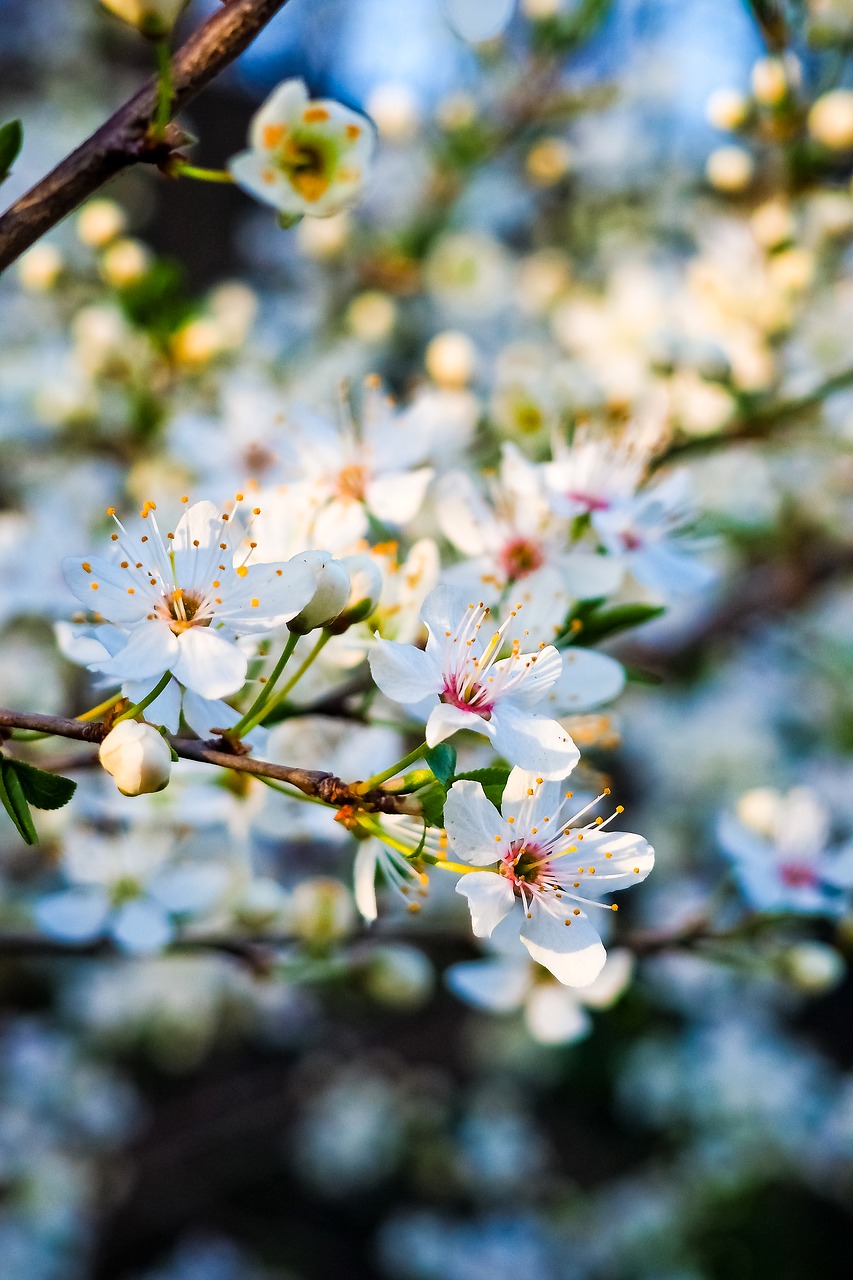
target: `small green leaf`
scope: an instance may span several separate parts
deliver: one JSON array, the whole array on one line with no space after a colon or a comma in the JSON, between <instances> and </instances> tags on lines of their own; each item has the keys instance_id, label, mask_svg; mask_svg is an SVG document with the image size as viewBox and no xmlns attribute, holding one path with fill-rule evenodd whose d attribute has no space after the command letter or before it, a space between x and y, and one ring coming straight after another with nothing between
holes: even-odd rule
<instances>
[{"instance_id":1,"label":"small green leaf","mask_svg":"<svg viewBox=\"0 0 853 1280\"><path fill-rule=\"evenodd\" d=\"M18 776L24 794L29 803L41 810L54 810L64 807L70 800L76 790L77 784L68 778L39 769L32 765L19 760L7 760L6 764L11 765Z\"/></svg>"},{"instance_id":2,"label":"small green leaf","mask_svg":"<svg viewBox=\"0 0 853 1280\"><path fill-rule=\"evenodd\" d=\"M455 776L453 781L471 780L480 784L487 798L499 810L510 771L509 765L500 765L468 771Z\"/></svg>"},{"instance_id":3,"label":"small green leaf","mask_svg":"<svg viewBox=\"0 0 853 1280\"><path fill-rule=\"evenodd\" d=\"M38 836L30 812L28 803L14 762L4 757L0 761L0 801L21 836L28 845L38 844Z\"/></svg>"},{"instance_id":4,"label":"small green leaf","mask_svg":"<svg viewBox=\"0 0 853 1280\"><path fill-rule=\"evenodd\" d=\"M7 178L23 144L23 128L20 119L15 119L0 127L0 183Z\"/></svg>"},{"instance_id":5,"label":"small green leaf","mask_svg":"<svg viewBox=\"0 0 853 1280\"><path fill-rule=\"evenodd\" d=\"M287 230L298 224L303 219L303 215L298 213L294 214L280 212L277 219L279 227L283 230Z\"/></svg>"},{"instance_id":6,"label":"small green leaf","mask_svg":"<svg viewBox=\"0 0 853 1280\"><path fill-rule=\"evenodd\" d=\"M435 748L427 748L424 752L424 758L438 781L446 788L454 774L457 756L454 748L445 743L439 743Z\"/></svg>"},{"instance_id":7,"label":"small green leaf","mask_svg":"<svg viewBox=\"0 0 853 1280\"><path fill-rule=\"evenodd\" d=\"M627 604L614 606L608 609L595 611L582 620L582 627L574 633L574 643L579 646L588 647L616 633L642 624L662 615L666 607L642 604Z\"/></svg>"},{"instance_id":8,"label":"small green leaf","mask_svg":"<svg viewBox=\"0 0 853 1280\"><path fill-rule=\"evenodd\" d=\"M419 794L423 817L429 826L440 828L443 826L443 816L446 797L446 792L442 784L436 783L432 788Z\"/></svg>"}]
</instances>

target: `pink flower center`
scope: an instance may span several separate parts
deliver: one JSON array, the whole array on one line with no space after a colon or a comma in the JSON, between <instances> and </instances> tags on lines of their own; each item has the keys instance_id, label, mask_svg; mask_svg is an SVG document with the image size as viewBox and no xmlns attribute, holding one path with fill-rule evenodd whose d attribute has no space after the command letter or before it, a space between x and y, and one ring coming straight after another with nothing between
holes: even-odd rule
<instances>
[{"instance_id":1,"label":"pink flower center","mask_svg":"<svg viewBox=\"0 0 853 1280\"><path fill-rule=\"evenodd\" d=\"M582 491L568 491L566 495L568 499L581 505L585 508L588 513L607 510L610 505L608 500L600 496L586 493Z\"/></svg>"},{"instance_id":2,"label":"pink flower center","mask_svg":"<svg viewBox=\"0 0 853 1280\"><path fill-rule=\"evenodd\" d=\"M494 703L488 700L488 690L482 685L475 683L461 691L451 683L446 682L439 696L442 702L478 715L485 720L490 720Z\"/></svg>"},{"instance_id":3,"label":"pink flower center","mask_svg":"<svg viewBox=\"0 0 853 1280\"><path fill-rule=\"evenodd\" d=\"M534 541L522 538L517 538L506 544L500 554L500 561L505 574L508 579L515 580L525 577L541 567L544 562L544 556L541 546Z\"/></svg>"},{"instance_id":4,"label":"pink flower center","mask_svg":"<svg viewBox=\"0 0 853 1280\"><path fill-rule=\"evenodd\" d=\"M785 885L792 888L806 888L815 886L818 882L818 877L811 866L804 863L788 862L782 864L779 869L780 877Z\"/></svg>"}]
</instances>

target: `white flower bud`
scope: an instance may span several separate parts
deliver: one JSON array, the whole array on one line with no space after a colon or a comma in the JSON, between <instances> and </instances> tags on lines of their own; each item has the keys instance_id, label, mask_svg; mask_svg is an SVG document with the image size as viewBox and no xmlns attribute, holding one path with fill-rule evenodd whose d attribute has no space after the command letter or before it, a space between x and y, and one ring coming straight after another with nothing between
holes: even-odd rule
<instances>
[{"instance_id":1,"label":"white flower bud","mask_svg":"<svg viewBox=\"0 0 853 1280\"><path fill-rule=\"evenodd\" d=\"M783 102L789 91L789 76L784 60L778 57L764 57L758 59L753 66L751 76L753 95L758 102L765 106L777 106Z\"/></svg>"},{"instance_id":2,"label":"white flower bud","mask_svg":"<svg viewBox=\"0 0 853 1280\"><path fill-rule=\"evenodd\" d=\"M846 969L844 959L836 949L824 943L811 941L796 944L790 948L785 957L785 968L787 975L798 990L811 995L820 995L832 989L843 980Z\"/></svg>"},{"instance_id":3,"label":"white flower bud","mask_svg":"<svg viewBox=\"0 0 853 1280\"><path fill-rule=\"evenodd\" d=\"M748 187L754 174L754 162L748 152L738 146L725 146L715 149L709 156L706 163L706 175L710 184L720 191L731 193L740 193Z\"/></svg>"},{"instance_id":4,"label":"white flower bud","mask_svg":"<svg viewBox=\"0 0 853 1280\"><path fill-rule=\"evenodd\" d=\"M320 550L310 550L293 559L306 564L315 579L315 590L311 599L301 612L288 622L288 629L298 634L306 634L337 618L346 605L350 594L350 578L345 565L329 552Z\"/></svg>"},{"instance_id":5,"label":"white flower bud","mask_svg":"<svg viewBox=\"0 0 853 1280\"><path fill-rule=\"evenodd\" d=\"M106 251L101 258L99 270L102 277L106 283L119 288L126 287L139 281L148 271L150 256L144 245L130 237L115 241Z\"/></svg>"},{"instance_id":6,"label":"white flower bud","mask_svg":"<svg viewBox=\"0 0 853 1280\"><path fill-rule=\"evenodd\" d=\"M741 91L730 88L720 88L712 93L706 102L705 113L707 121L717 129L728 131L734 130L742 126L749 116L750 106L748 98Z\"/></svg>"},{"instance_id":7,"label":"white flower bud","mask_svg":"<svg viewBox=\"0 0 853 1280\"><path fill-rule=\"evenodd\" d=\"M816 100L808 113L808 128L812 136L830 150L844 151L853 149L853 89L837 89L823 95Z\"/></svg>"},{"instance_id":8,"label":"white flower bud","mask_svg":"<svg viewBox=\"0 0 853 1280\"><path fill-rule=\"evenodd\" d=\"M367 113L375 122L381 135L393 142L406 142L416 135L419 123L419 114L417 101L410 87L404 83L396 82L388 82L377 85L372 91L367 102Z\"/></svg>"},{"instance_id":9,"label":"white flower bud","mask_svg":"<svg viewBox=\"0 0 853 1280\"><path fill-rule=\"evenodd\" d=\"M330 877L313 877L299 883L293 892L290 905L291 925L296 935L311 944L324 946L350 934L355 926L355 910L350 895L342 882Z\"/></svg>"},{"instance_id":10,"label":"white flower bud","mask_svg":"<svg viewBox=\"0 0 853 1280\"><path fill-rule=\"evenodd\" d=\"M347 309L346 320L350 329L357 338L370 343L385 341L392 333L397 317L397 311L394 301L384 292L377 290L367 290L355 296Z\"/></svg>"},{"instance_id":11,"label":"white flower bud","mask_svg":"<svg viewBox=\"0 0 853 1280\"><path fill-rule=\"evenodd\" d=\"M380 1003L401 1009L415 1009L426 1003L432 993L435 983L435 974L429 959L418 949L404 944L377 948L372 954L365 975L365 985L369 994Z\"/></svg>"},{"instance_id":12,"label":"white flower bud","mask_svg":"<svg viewBox=\"0 0 853 1280\"><path fill-rule=\"evenodd\" d=\"M124 794L130 796L160 791L168 785L171 769L171 751L168 743L154 727L146 723L128 720L118 723L103 740L99 752L99 758L103 767L114 779L119 790Z\"/></svg>"},{"instance_id":13,"label":"white flower bud","mask_svg":"<svg viewBox=\"0 0 853 1280\"><path fill-rule=\"evenodd\" d=\"M460 331L448 330L435 336L428 345L425 355L425 364L428 373L439 386L450 388L462 388L469 382L473 374L476 362L476 349L468 336Z\"/></svg>"},{"instance_id":14,"label":"white flower bud","mask_svg":"<svg viewBox=\"0 0 853 1280\"><path fill-rule=\"evenodd\" d=\"M736 811L739 821L759 835L770 838L775 830L776 818L782 798L778 791L769 787L762 787L752 789L742 794L736 805Z\"/></svg>"},{"instance_id":15,"label":"white flower bud","mask_svg":"<svg viewBox=\"0 0 853 1280\"><path fill-rule=\"evenodd\" d=\"M122 20L135 27L145 36L152 39L160 39L169 33L189 0L100 0L103 6Z\"/></svg>"},{"instance_id":16,"label":"white flower bud","mask_svg":"<svg viewBox=\"0 0 853 1280\"><path fill-rule=\"evenodd\" d=\"M571 171L574 161L574 153L566 141L557 137L550 137L541 140L534 145L528 153L526 159L526 170L531 181L538 186L550 186L563 178Z\"/></svg>"},{"instance_id":17,"label":"white flower bud","mask_svg":"<svg viewBox=\"0 0 853 1280\"><path fill-rule=\"evenodd\" d=\"M382 589L382 575L379 566L371 556L364 554L344 557L342 561L346 568L350 579L350 589L346 606L328 628L335 634L340 634L349 627L369 617L377 607Z\"/></svg>"},{"instance_id":18,"label":"white flower bud","mask_svg":"<svg viewBox=\"0 0 853 1280\"><path fill-rule=\"evenodd\" d=\"M751 227L757 241L766 249L773 249L794 238L796 230L794 218L790 207L779 199L768 201L757 207L751 217Z\"/></svg>"},{"instance_id":19,"label":"white flower bud","mask_svg":"<svg viewBox=\"0 0 853 1280\"><path fill-rule=\"evenodd\" d=\"M126 230L126 216L121 207L113 200L104 198L89 201L83 208L78 216L76 225L77 235L81 242L92 248L103 248Z\"/></svg>"},{"instance_id":20,"label":"white flower bud","mask_svg":"<svg viewBox=\"0 0 853 1280\"><path fill-rule=\"evenodd\" d=\"M18 265L18 277L23 289L32 293L46 292L53 288L57 281L63 266L63 260L60 252L54 245L40 244L32 248L20 258Z\"/></svg>"}]
</instances>

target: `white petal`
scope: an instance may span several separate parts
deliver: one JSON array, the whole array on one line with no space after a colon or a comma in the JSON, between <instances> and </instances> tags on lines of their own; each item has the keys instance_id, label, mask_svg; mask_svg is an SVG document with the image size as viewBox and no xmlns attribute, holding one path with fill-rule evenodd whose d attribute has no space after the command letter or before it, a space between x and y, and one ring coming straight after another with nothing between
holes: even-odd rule
<instances>
[{"instance_id":1,"label":"white petal","mask_svg":"<svg viewBox=\"0 0 853 1280\"><path fill-rule=\"evenodd\" d=\"M100 557L91 558L85 562L89 567L88 572L79 558L63 559L62 566L67 584L75 596L87 609L100 614L109 620L119 623L130 623L143 618L150 608L151 590L147 579L131 568L124 570L117 564Z\"/></svg>"},{"instance_id":2,"label":"white petal","mask_svg":"<svg viewBox=\"0 0 853 1280\"><path fill-rule=\"evenodd\" d=\"M602 831L591 831L584 836L582 842L576 842L578 850L577 861L584 863L587 869L582 872L574 870L572 879L580 881L582 886L581 893L597 897L602 894L621 890L643 881L653 869L655 857L654 850L643 837L632 833L613 831L605 827ZM588 868L594 866L594 873L590 873Z\"/></svg>"},{"instance_id":3,"label":"white petal","mask_svg":"<svg viewBox=\"0 0 853 1280\"><path fill-rule=\"evenodd\" d=\"M245 653L208 628L191 627L178 637L179 656L172 668L173 674L182 684L207 698L219 698L237 692L245 682L248 662Z\"/></svg>"},{"instance_id":4,"label":"white petal","mask_svg":"<svg viewBox=\"0 0 853 1280\"><path fill-rule=\"evenodd\" d=\"M606 952L597 932L583 911L578 915L573 914L574 908L566 907L567 915L553 915L535 897L531 905L531 918L524 921L519 935L533 959L548 969L564 985L583 987L593 981L600 974L606 959Z\"/></svg>"},{"instance_id":5,"label":"white petal","mask_svg":"<svg viewBox=\"0 0 853 1280\"><path fill-rule=\"evenodd\" d=\"M493 930L512 909L515 902L515 895L507 879L499 874L491 872L472 872L461 877L456 887L456 892L467 898L472 918L472 929L476 937L488 937Z\"/></svg>"},{"instance_id":6,"label":"white petal","mask_svg":"<svg viewBox=\"0 0 853 1280\"><path fill-rule=\"evenodd\" d=\"M589 1016L574 996L562 986L549 982L535 987L528 998L525 1008L525 1021L532 1037L542 1044L562 1044L575 1042L590 1033L592 1024Z\"/></svg>"},{"instance_id":7,"label":"white petal","mask_svg":"<svg viewBox=\"0 0 853 1280\"><path fill-rule=\"evenodd\" d=\"M220 594L222 605L216 608L216 620L224 622L232 630L240 634L269 630L282 625L296 615L312 598L316 585L313 573L302 557L295 557L283 564L260 564L247 566L239 575L230 576Z\"/></svg>"},{"instance_id":8,"label":"white petal","mask_svg":"<svg viewBox=\"0 0 853 1280\"><path fill-rule=\"evenodd\" d=\"M446 983L455 994L476 1007L498 1012L509 1012L519 1007L530 985L530 966L526 959L519 962L496 960L485 960L457 963L449 966L444 975Z\"/></svg>"},{"instance_id":9,"label":"white petal","mask_svg":"<svg viewBox=\"0 0 853 1280\"><path fill-rule=\"evenodd\" d=\"M450 844L456 857L477 866L486 866L497 862L511 843L513 836L512 828L488 799L479 783L471 780L461 780L453 784L448 793L444 811L444 823Z\"/></svg>"},{"instance_id":10,"label":"white petal","mask_svg":"<svg viewBox=\"0 0 853 1280\"><path fill-rule=\"evenodd\" d=\"M265 150L264 137L267 126L280 124L289 125L299 119L309 101L308 91L303 81L299 78L291 78L277 86L252 118L249 131L250 146L260 151Z\"/></svg>"},{"instance_id":11,"label":"white petal","mask_svg":"<svg viewBox=\"0 0 853 1280\"><path fill-rule=\"evenodd\" d=\"M171 940L174 932L167 916L159 906L149 899L142 898L129 901L117 911L110 930L118 946L129 952L145 952L158 950Z\"/></svg>"},{"instance_id":12,"label":"white petal","mask_svg":"<svg viewBox=\"0 0 853 1280\"><path fill-rule=\"evenodd\" d=\"M227 524L223 522L220 509L209 501L202 501L192 505L183 513L175 529L170 548L175 560L175 579L185 591L208 590L212 579L218 577L216 569L219 562L230 565L233 552ZM228 544L224 550L219 544L223 541Z\"/></svg>"},{"instance_id":13,"label":"white petal","mask_svg":"<svg viewBox=\"0 0 853 1280\"><path fill-rule=\"evenodd\" d=\"M369 923L376 920L378 913L375 882L378 851L376 847L378 841L368 840L359 843L354 862L354 894L357 907L363 918Z\"/></svg>"},{"instance_id":14,"label":"white petal","mask_svg":"<svg viewBox=\"0 0 853 1280\"><path fill-rule=\"evenodd\" d=\"M109 902L106 892L100 888L94 887L90 889L70 889L43 896L33 906L33 916L39 928L50 936L69 941L85 941L100 936L109 913Z\"/></svg>"},{"instance_id":15,"label":"white petal","mask_svg":"<svg viewBox=\"0 0 853 1280\"><path fill-rule=\"evenodd\" d=\"M512 16L515 0L444 0L445 7L448 19L453 28L466 40L472 42L479 42L493 39L503 31Z\"/></svg>"},{"instance_id":16,"label":"white petal","mask_svg":"<svg viewBox=\"0 0 853 1280\"><path fill-rule=\"evenodd\" d=\"M177 662L179 654L177 638L165 621L146 621L137 625L130 634L127 644L109 660L90 664L90 668L123 680L149 680L153 683Z\"/></svg>"},{"instance_id":17,"label":"white petal","mask_svg":"<svg viewBox=\"0 0 853 1280\"><path fill-rule=\"evenodd\" d=\"M589 599L608 596L618 587L625 571L620 559L611 555L603 555L592 552L576 551L563 556L559 562L562 578L568 594L574 599Z\"/></svg>"},{"instance_id":18,"label":"white petal","mask_svg":"<svg viewBox=\"0 0 853 1280\"><path fill-rule=\"evenodd\" d=\"M491 738L493 731L492 724L473 712L448 704L438 703L430 712L426 725L425 736L428 746L433 747L462 729L483 734Z\"/></svg>"},{"instance_id":19,"label":"white petal","mask_svg":"<svg viewBox=\"0 0 853 1280\"><path fill-rule=\"evenodd\" d=\"M421 612L421 616L432 636L443 641L447 632L456 633L471 600L457 589L440 583L429 594L424 601Z\"/></svg>"},{"instance_id":20,"label":"white petal","mask_svg":"<svg viewBox=\"0 0 853 1280\"><path fill-rule=\"evenodd\" d=\"M414 646L380 639L368 657L372 676L379 689L393 700L405 704L420 702L425 697L438 694L442 687L442 678L435 659Z\"/></svg>"},{"instance_id":21,"label":"white petal","mask_svg":"<svg viewBox=\"0 0 853 1280\"><path fill-rule=\"evenodd\" d=\"M625 948L616 948L608 953L605 965L598 977L591 983L584 987L581 998L586 1006L596 1008L608 1008L622 995L632 979L635 965L634 956Z\"/></svg>"},{"instance_id":22,"label":"white petal","mask_svg":"<svg viewBox=\"0 0 853 1280\"><path fill-rule=\"evenodd\" d=\"M558 716L585 711L611 701L621 693L626 681L625 671L619 662L607 655L588 649L571 647L562 651L563 665L560 677L545 699L543 708Z\"/></svg>"},{"instance_id":23,"label":"white petal","mask_svg":"<svg viewBox=\"0 0 853 1280\"><path fill-rule=\"evenodd\" d=\"M506 704L499 704L494 710L490 724L493 730L492 739L495 749L508 763L519 766L547 778L558 779L565 778L577 764L580 754L572 739L557 721L531 715Z\"/></svg>"},{"instance_id":24,"label":"white petal","mask_svg":"<svg viewBox=\"0 0 853 1280\"><path fill-rule=\"evenodd\" d=\"M517 659L503 659L496 663L494 669L497 671L509 668L515 670L525 668L523 677L507 696L515 706L522 708L531 708L543 704L547 693L558 683L562 670L562 656L554 646L548 646L535 654L523 654Z\"/></svg>"},{"instance_id":25,"label":"white petal","mask_svg":"<svg viewBox=\"0 0 853 1280\"><path fill-rule=\"evenodd\" d=\"M269 204L283 212L294 214L305 213L306 203L298 194L284 174L272 167L260 152L246 151L228 160L228 167L237 185L264 203Z\"/></svg>"},{"instance_id":26,"label":"white petal","mask_svg":"<svg viewBox=\"0 0 853 1280\"><path fill-rule=\"evenodd\" d=\"M367 507L380 521L394 525L407 524L419 511L433 473L432 468L425 467L407 473L403 472L381 475L369 482L366 488L365 497Z\"/></svg>"},{"instance_id":27,"label":"white petal","mask_svg":"<svg viewBox=\"0 0 853 1280\"><path fill-rule=\"evenodd\" d=\"M501 809L504 818L513 818L516 838L527 837L535 826L540 832L547 831L548 825L544 819L554 822L554 827L549 834L555 835L560 824L554 820L557 811L566 798L565 778L540 781L541 776L515 766L511 772L502 796Z\"/></svg>"}]
</instances>

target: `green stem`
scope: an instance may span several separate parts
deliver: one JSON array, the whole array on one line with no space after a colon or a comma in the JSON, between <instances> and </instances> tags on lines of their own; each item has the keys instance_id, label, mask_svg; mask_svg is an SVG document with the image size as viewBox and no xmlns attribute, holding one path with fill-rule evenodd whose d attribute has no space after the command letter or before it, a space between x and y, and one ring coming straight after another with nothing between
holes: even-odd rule
<instances>
[{"instance_id":1,"label":"green stem","mask_svg":"<svg viewBox=\"0 0 853 1280\"><path fill-rule=\"evenodd\" d=\"M299 637L296 633L291 632L280 656L273 670L258 695L237 724L230 731L231 735L239 736L246 731L257 715L261 712L268 702L274 688L294 650Z\"/></svg>"},{"instance_id":2,"label":"green stem","mask_svg":"<svg viewBox=\"0 0 853 1280\"><path fill-rule=\"evenodd\" d=\"M86 722L96 720L104 713L119 703L122 699L122 693L118 692L106 700L76 717L77 720Z\"/></svg>"},{"instance_id":3,"label":"green stem","mask_svg":"<svg viewBox=\"0 0 853 1280\"><path fill-rule=\"evenodd\" d=\"M174 89L171 72L171 61L169 40L164 38L155 41L155 52L157 64L158 84L158 95L154 127L156 137L161 138L164 134L170 120L174 93Z\"/></svg>"},{"instance_id":4,"label":"green stem","mask_svg":"<svg viewBox=\"0 0 853 1280\"><path fill-rule=\"evenodd\" d=\"M230 172L226 170L211 169L178 162L170 165L170 172L174 175L214 183L233 184L234 180Z\"/></svg>"},{"instance_id":5,"label":"green stem","mask_svg":"<svg viewBox=\"0 0 853 1280\"><path fill-rule=\"evenodd\" d=\"M118 724L125 720L134 719L156 699L165 689L172 678L171 672L166 672L155 686L144 698L117 717L114 723Z\"/></svg>"},{"instance_id":6,"label":"green stem","mask_svg":"<svg viewBox=\"0 0 853 1280\"><path fill-rule=\"evenodd\" d=\"M244 726L242 732L246 733L255 727L260 721L264 715L268 714L284 701L286 697L317 658L324 647L332 637L330 632L324 630L303 662L272 701L263 707L260 713L254 713Z\"/></svg>"},{"instance_id":7,"label":"green stem","mask_svg":"<svg viewBox=\"0 0 853 1280\"><path fill-rule=\"evenodd\" d=\"M428 748L426 742L421 742L416 749L409 753L387 769L358 784L356 790L361 794L365 794L406 769L410 765L423 758L424 751Z\"/></svg>"}]
</instances>

